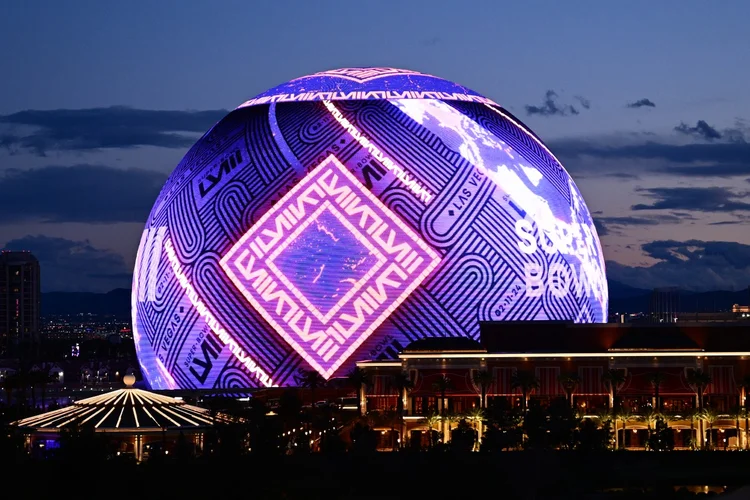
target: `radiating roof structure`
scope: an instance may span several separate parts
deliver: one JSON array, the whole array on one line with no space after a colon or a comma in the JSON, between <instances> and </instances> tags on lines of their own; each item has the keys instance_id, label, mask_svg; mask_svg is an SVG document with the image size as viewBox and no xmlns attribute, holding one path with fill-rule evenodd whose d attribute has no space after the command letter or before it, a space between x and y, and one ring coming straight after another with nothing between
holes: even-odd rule
<instances>
[{"instance_id":1,"label":"radiating roof structure","mask_svg":"<svg viewBox=\"0 0 750 500\"><path fill-rule=\"evenodd\" d=\"M13 423L20 428L37 432L57 432L67 427L92 425L96 432L104 432L143 433L169 431L196 431L212 427L221 417L213 417L207 409L187 404L181 400L139 389L134 388L135 377L128 375L123 379L128 387L78 401L67 407L23 419Z\"/></svg>"}]
</instances>

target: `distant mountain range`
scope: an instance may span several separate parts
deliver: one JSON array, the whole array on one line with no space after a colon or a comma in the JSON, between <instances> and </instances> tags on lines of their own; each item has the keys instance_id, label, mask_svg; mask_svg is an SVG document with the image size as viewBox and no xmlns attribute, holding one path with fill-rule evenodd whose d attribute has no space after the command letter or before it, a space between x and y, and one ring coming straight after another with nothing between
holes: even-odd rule
<instances>
[{"instance_id":1,"label":"distant mountain range","mask_svg":"<svg viewBox=\"0 0 750 500\"><path fill-rule=\"evenodd\" d=\"M116 289L106 293L70 292L51 292L42 294L42 313L46 315L58 315L88 313L100 315L113 315L123 317L130 316L130 289ZM750 305L750 293L747 289L742 291L678 292L678 312L718 312L731 310L733 304ZM647 312L653 291L632 287L616 281L609 281L610 312Z\"/></svg>"}]
</instances>

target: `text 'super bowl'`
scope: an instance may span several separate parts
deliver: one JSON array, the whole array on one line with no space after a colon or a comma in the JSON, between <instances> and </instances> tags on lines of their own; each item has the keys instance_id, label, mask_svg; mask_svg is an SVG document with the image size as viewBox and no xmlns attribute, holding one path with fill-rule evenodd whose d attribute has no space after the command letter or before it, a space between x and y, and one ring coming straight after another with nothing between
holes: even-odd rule
<instances>
[{"instance_id":1,"label":"text 'super bowl'","mask_svg":"<svg viewBox=\"0 0 750 500\"><path fill-rule=\"evenodd\" d=\"M293 80L251 99L226 116L192 147L168 180L152 210L140 242L132 292L133 327L140 364L147 381L154 389L257 387L292 384L301 370L317 370L325 379L345 375L357 360L393 357L413 340L437 336L478 338L480 321L567 320L578 322L606 322L608 299L602 252L592 218L574 182L554 156L528 128L496 103L462 86L424 74L389 68L357 68L329 71Z\"/></svg>"}]
</instances>

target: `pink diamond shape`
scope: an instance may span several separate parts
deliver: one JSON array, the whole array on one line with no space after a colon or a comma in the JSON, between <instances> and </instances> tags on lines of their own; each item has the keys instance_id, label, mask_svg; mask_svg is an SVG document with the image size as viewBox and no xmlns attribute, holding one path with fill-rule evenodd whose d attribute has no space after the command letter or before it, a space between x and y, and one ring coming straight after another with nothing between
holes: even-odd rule
<instances>
[{"instance_id":1,"label":"pink diamond shape","mask_svg":"<svg viewBox=\"0 0 750 500\"><path fill-rule=\"evenodd\" d=\"M242 236L220 261L222 268L248 301L281 336L315 369L328 379L441 261L439 255L360 183L332 154L305 177ZM318 255L330 265L325 286L316 291L316 284L325 271L325 267L312 264ZM348 260L350 254L362 257L357 261L366 263L358 271ZM338 240L344 241L340 255L334 257ZM314 223L322 235L318 240L310 228ZM291 251L294 258L280 264L284 254ZM308 256L300 248L309 249ZM306 266L315 271L308 274Z\"/></svg>"}]
</instances>

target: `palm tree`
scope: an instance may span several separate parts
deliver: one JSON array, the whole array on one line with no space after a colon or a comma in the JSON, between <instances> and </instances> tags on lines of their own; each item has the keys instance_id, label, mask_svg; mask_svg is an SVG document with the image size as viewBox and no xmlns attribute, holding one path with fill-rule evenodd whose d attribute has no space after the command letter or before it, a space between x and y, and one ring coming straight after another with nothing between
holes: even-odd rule
<instances>
[{"instance_id":1,"label":"palm tree","mask_svg":"<svg viewBox=\"0 0 750 500\"><path fill-rule=\"evenodd\" d=\"M481 401L480 405L483 410L487 407L487 392L491 385L494 381L494 377L492 373L488 370L484 369L485 370L474 371L472 376L474 383L480 387L481 395Z\"/></svg>"},{"instance_id":2,"label":"palm tree","mask_svg":"<svg viewBox=\"0 0 750 500\"><path fill-rule=\"evenodd\" d=\"M400 424L399 434L401 438L402 446L404 443L404 438L406 434L406 429L404 423L404 400L407 396L409 391L413 388L414 384L408 373L402 371L394 375L391 380L392 387L397 391L397 404L396 417Z\"/></svg>"},{"instance_id":3,"label":"palm tree","mask_svg":"<svg viewBox=\"0 0 750 500\"><path fill-rule=\"evenodd\" d=\"M434 445L433 434L434 427L442 420L441 416L435 413L431 412L424 417L422 421L428 426L429 436L429 446L431 447Z\"/></svg>"},{"instance_id":4,"label":"palm tree","mask_svg":"<svg viewBox=\"0 0 750 500\"><path fill-rule=\"evenodd\" d=\"M713 438L712 436L713 424L718 420L719 416L717 412L712 408L708 407L700 410L700 419L708 424L708 447L709 449L713 448Z\"/></svg>"},{"instance_id":5,"label":"palm tree","mask_svg":"<svg viewBox=\"0 0 750 500\"><path fill-rule=\"evenodd\" d=\"M642 412L640 416L641 420L647 423L648 437L650 439L657 420L662 417L660 413L655 409L650 407L646 407Z\"/></svg>"},{"instance_id":6,"label":"palm tree","mask_svg":"<svg viewBox=\"0 0 750 500\"><path fill-rule=\"evenodd\" d=\"M686 412L686 416L690 418L690 425L691 449L695 449L696 443L696 435L695 422L697 418L699 421L699 410L691 408Z\"/></svg>"},{"instance_id":7,"label":"palm tree","mask_svg":"<svg viewBox=\"0 0 750 500\"><path fill-rule=\"evenodd\" d=\"M707 386L711 383L711 376L700 369L692 369L688 371L686 379L689 386L695 391L697 399L697 410L700 414L704 408L704 397ZM703 423L706 419L700 418L698 420L699 425L698 434L700 438L700 442L703 443L704 437Z\"/></svg>"},{"instance_id":8,"label":"palm tree","mask_svg":"<svg viewBox=\"0 0 750 500\"><path fill-rule=\"evenodd\" d=\"M314 409L316 403L315 398L315 392L317 389L325 386L326 380L314 369L312 370L302 370L299 375L294 376L295 383L301 387L310 389L311 399L311 405Z\"/></svg>"},{"instance_id":9,"label":"palm tree","mask_svg":"<svg viewBox=\"0 0 750 500\"><path fill-rule=\"evenodd\" d=\"M440 392L440 413L443 421L442 423L444 438L444 442L447 441L446 431L445 430L447 413L446 396L446 392L453 387L453 382L447 375L443 374L433 383L433 389Z\"/></svg>"},{"instance_id":10,"label":"palm tree","mask_svg":"<svg viewBox=\"0 0 750 500\"><path fill-rule=\"evenodd\" d=\"M654 405L657 411L661 411L660 391L660 387L664 380L666 376L661 372L658 371L648 374L648 380L652 386L654 390Z\"/></svg>"},{"instance_id":11,"label":"palm tree","mask_svg":"<svg viewBox=\"0 0 750 500\"><path fill-rule=\"evenodd\" d=\"M525 411L528 406L528 398L532 392L540 387L539 379L530 371L518 371L511 377L511 387L514 389L521 389L523 400L523 410Z\"/></svg>"},{"instance_id":12,"label":"palm tree","mask_svg":"<svg viewBox=\"0 0 750 500\"><path fill-rule=\"evenodd\" d=\"M485 418L485 410L482 408L475 408L470 409L466 416L468 420L476 424L477 436L477 448L481 445L481 441L483 433L483 422Z\"/></svg>"},{"instance_id":13,"label":"palm tree","mask_svg":"<svg viewBox=\"0 0 750 500\"><path fill-rule=\"evenodd\" d=\"M398 395L397 404L398 415L403 416L404 410L404 399L410 390L414 387L414 383L408 373L404 372L399 372L392 377L391 382L392 386L396 391Z\"/></svg>"},{"instance_id":14,"label":"palm tree","mask_svg":"<svg viewBox=\"0 0 750 500\"><path fill-rule=\"evenodd\" d=\"M598 420L600 428L606 428L607 423L614 423L614 448L617 449L619 448L619 440L617 426L617 419L616 414L613 419L613 413L608 410L603 410L596 412L594 418ZM611 440L608 446L609 447L611 443Z\"/></svg>"},{"instance_id":15,"label":"palm tree","mask_svg":"<svg viewBox=\"0 0 750 500\"><path fill-rule=\"evenodd\" d=\"M747 417L746 410L740 406L736 406L731 409L729 413L730 417L735 420L735 427L737 443L737 448L742 450L742 436L740 426L740 420Z\"/></svg>"},{"instance_id":16,"label":"palm tree","mask_svg":"<svg viewBox=\"0 0 750 500\"><path fill-rule=\"evenodd\" d=\"M356 388L357 394L357 403L358 413L362 415L362 402L365 398L365 388L371 384L369 374L362 369L355 366L347 375L348 381Z\"/></svg>"},{"instance_id":17,"label":"palm tree","mask_svg":"<svg viewBox=\"0 0 750 500\"><path fill-rule=\"evenodd\" d=\"M627 408L621 407L616 413L616 419L622 422L622 426L623 436L620 445L624 449L626 444L626 439L627 423L635 419L635 415Z\"/></svg>"},{"instance_id":18,"label":"palm tree","mask_svg":"<svg viewBox=\"0 0 750 500\"><path fill-rule=\"evenodd\" d=\"M578 387L580 383L580 378L578 374L574 373L565 373L558 376L558 380L562 387L566 395L566 399L567 399L571 407L573 407L573 395Z\"/></svg>"},{"instance_id":19,"label":"palm tree","mask_svg":"<svg viewBox=\"0 0 750 500\"><path fill-rule=\"evenodd\" d=\"M439 392L441 397L440 404L440 413L442 417L446 417L446 392L453 387L452 381L447 375L443 374L433 383L433 389Z\"/></svg>"},{"instance_id":20,"label":"palm tree","mask_svg":"<svg viewBox=\"0 0 750 500\"><path fill-rule=\"evenodd\" d=\"M687 374L687 384L695 391L697 398L697 408L701 411L704 407L704 397L707 386L711 383L712 378L709 374L700 369L690 369Z\"/></svg>"},{"instance_id":21,"label":"palm tree","mask_svg":"<svg viewBox=\"0 0 750 500\"><path fill-rule=\"evenodd\" d=\"M617 411L620 405L619 404L617 393L618 389L626 380L625 373L620 369L610 369L605 372L602 377L602 381L609 390L612 400L612 410Z\"/></svg>"}]
</instances>

